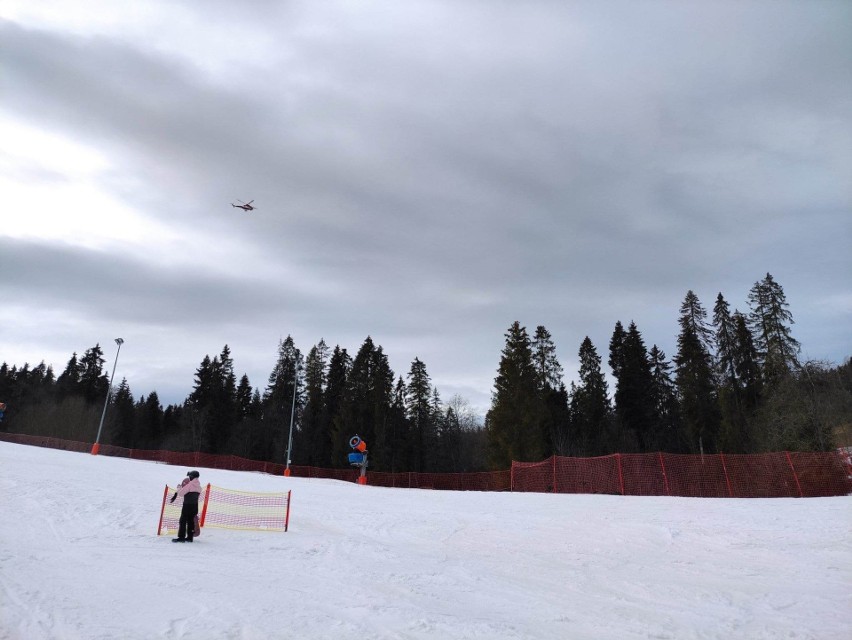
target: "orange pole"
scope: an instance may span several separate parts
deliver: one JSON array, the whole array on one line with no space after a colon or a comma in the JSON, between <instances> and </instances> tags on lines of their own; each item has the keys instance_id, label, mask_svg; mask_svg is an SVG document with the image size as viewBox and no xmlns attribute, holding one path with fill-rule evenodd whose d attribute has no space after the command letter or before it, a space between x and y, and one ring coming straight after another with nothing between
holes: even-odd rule
<instances>
[{"instance_id":1,"label":"orange pole","mask_svg":"<svg viewBox=\"0 0 852 640\"><path fill-rule=\"evenodd\" d=\"M284 476L286 477L290 477L291 473L291 471L289 467L286 467L284 471Z\"/></svg>"},{"instance_id":2,"label":"orange pole","mask_svg":"<svg viewBox=\"0 0 852 640\"><path fill-rule=\"evenodd\" d=\"M720 452L720 457L722 464L728 490L729 494L729 497L733 497L731 486L725 462L724 454Z\"/></svg>"},{"instance_id":3,"label":"orange pole","mask_svg":"<svg viewBox=\"0 0 852 640\"><path fill-rule=\"evenodd\" d=\"M285 532L289 531L288 530L289 518L290 513L291 491L290 489L287 494L287 503L285 521Z\"/></svg>"},{"instance_id":4,"label":"orange pole","mask_svg":"<svg viewBox=\"0 0 852 640\"><path fill-rule=\"evenodd\" d=\"M558 493L557 488L556 465L556 456L555 454L551 456L552 460L552 493Z\"/></svg>"},{"instance_id":5,"label":"orange pole","mask_svg":"<svg viewBox=\"0 0 852 640\"><path fill-rule=\"evenodd\" d=\"M793 474L799 494L799 497L803 497L803 495L799 480L792 462L789 452L785 452L787 460Z\"/></svg>"},{"instance_id":6,"label":"orange pole","mask_svg":"<svg viewBox=\"0 0 852 640\"><path fill-rule=\"evenodd\" d=\"M99 443L95 442L97 443L94 443L91 450L91 454L94 455L98 455L99 449Z\"/></svg>"},{"instance_id":7,"label":"orange pole","mask_svg":"<svg viewBox=\"0 0 852 640\"><path fill-rule=\"evenodd\" d=\"M165 504L169 488L167 483L164 489L160 517L157 530L157 535L159 536L162 528L162 524Z\"/></svg>"},{"instance_id":8,"label":"orange pole","mask_svg":"<svg viewBox=\"0 0 852 640\"><path fill-rule=\"evenodd\" d=\"M202 510L202 512L199 524L200 528L204 526L207 512L210 494L211 485L212 484L208 483L206 488L204 504Z\"/></svg>"},{"instance_id":9,"label":"orange pole","mask_svg":"<svg viewBox=\"0 0 852 640\"><path fill-rule=\"evenodd\" d=\"M618 464L618 468L620 488L621 494L624 495L624 484L622 467L621 460L621 453L616 454Z\"/></svg>"},{"instance_id":10,"label":"orange pole","mask_svg":"<svg viewBox=\"0 0 852 640\"><path fill-rule=\"evenodd\" d=\"M663 475L666 492L666 495L671 495L667 477L666 469L664 464L662 452L659 452L659 458L662 471Z\"/></svg>"}]
</instances>

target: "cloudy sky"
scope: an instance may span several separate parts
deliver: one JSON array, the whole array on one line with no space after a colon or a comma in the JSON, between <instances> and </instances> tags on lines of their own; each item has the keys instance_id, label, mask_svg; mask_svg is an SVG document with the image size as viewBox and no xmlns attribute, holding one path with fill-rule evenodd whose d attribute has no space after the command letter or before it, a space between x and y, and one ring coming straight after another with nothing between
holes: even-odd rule
<instances>
[{"instance_id":1,"label":"cloudy sky","mask_svg":"<svg viewBox=\"0 0 852 640\"><path fill-rule=\"evenodd\" d=\"M321 339L355 353L368 335L383 347L397 376L420 357L445 400L458 392L477 407L487 408L508 325L545 326L552 333L567 380L576 379L578 345L588 334L604 358L615 321L636 322L646 341L674 356L679 305L690 288L710 311L720 290L734 308L745 310L748 290L769 271L784 288L804 356L842 363L852 352L852 3L843 1L773 2L530 1L303 1L1 0L0 19L0 362L52 364L59 374L72 353L101 343L111 369L117 336L125 338L115 379L126 377L136 398L156 389L165 404L185 399L201 359L230 345L237 372L263 388L274 363L279 340L290 334L304 354ZM256 201L250 214L230 206L238 199Z\"/></svg>"}]
</instances>

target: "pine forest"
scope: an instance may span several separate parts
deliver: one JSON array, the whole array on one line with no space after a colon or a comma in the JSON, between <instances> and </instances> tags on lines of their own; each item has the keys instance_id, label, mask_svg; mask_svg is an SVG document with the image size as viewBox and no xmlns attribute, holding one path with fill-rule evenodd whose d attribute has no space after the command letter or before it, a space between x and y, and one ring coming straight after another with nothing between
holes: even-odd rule
<instances>
[{"instance_id":1,"label":"pine forest","mask_svg":"<svg viewBox=\"0 0 852 640\"><path fill-rule=\"evenodd\" d=\"M609 345L595 345L587 336L578 347L578 373L567 387L552 336L543 325L529 331L517 321L508 326L493 385L491 404L483 420L463 397L442 398L424 363L416 357L404 374L391 371L384 349L368 336L355 354L321 340L304 354L289 336L278 344L277 358L264 385L253 385L245 374L238 378L229 347L200 361L190 395L180 404L162 405L155 390L136 398L125 378L111 388L100 345L72 355L58 377L50 365L0 365L0 401L6 405L0 431L92 442L105 409L102 442L127 448L231 454L255 460L285 461L289 424L293 421L292 464L326 467L346 467L350 437L356 433L370 444L371 468L377 471L462 472L509 468L511 461L539 461L552 455L595 456L619 452L754 453L777 451L825 451L847 443L852 425L852 360L841 364L799 360L800 345L792 335L793 317L780 284L768 273L748 291L747 311L734 310L720 292L710 308L688 290L679 309L677 351L670 357L645 337L634 322L615 321Z\"/></svg>"}]
</instances>

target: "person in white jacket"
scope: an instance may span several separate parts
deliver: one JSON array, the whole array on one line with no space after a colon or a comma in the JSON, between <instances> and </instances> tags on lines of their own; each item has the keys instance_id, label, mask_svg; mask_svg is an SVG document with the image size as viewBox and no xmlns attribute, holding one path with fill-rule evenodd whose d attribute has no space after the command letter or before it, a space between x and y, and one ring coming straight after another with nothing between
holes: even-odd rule
<instances>
[{"instance_id":1,"label":"person in white jacket","mask_svg":"<svg viewBox=\"0 0 852 640\"><path fill-rule=\"evenodd\" d=\"M193 538L195 526L195 518L198 513L198 503L202 488L199 479L200 473L195 470L188 472L187 477L182 481L177 490L170 500L172 504L178 496L183 497L183 503L179 522L178 535L171 541L180 543L187 542L193 542Z\"/></svg>"}]
</instances>

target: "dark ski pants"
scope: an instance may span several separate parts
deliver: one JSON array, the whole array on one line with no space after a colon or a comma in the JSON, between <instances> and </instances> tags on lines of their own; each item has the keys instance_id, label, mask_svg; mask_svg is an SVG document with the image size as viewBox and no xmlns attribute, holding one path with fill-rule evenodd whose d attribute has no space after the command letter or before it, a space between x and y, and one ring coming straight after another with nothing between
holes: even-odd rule
<instances>
[{"instance_id":1,"label":"dark ski pants","mask_svg":"<svg viewBox=\"0 0 852 640\"><path fill-rule=\"evenodd\" d=\"M177 539L186 539L191 542L193 539L195 524L195 517L198 513L198 503L184 503L182 507L179 523Z\"/></svg>"}]
</instances>

